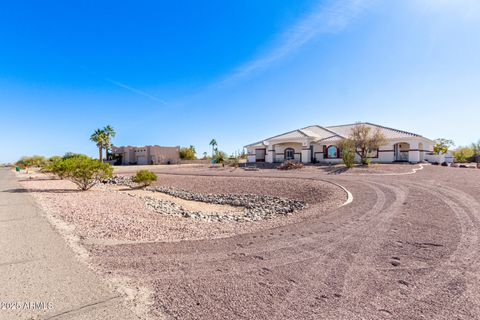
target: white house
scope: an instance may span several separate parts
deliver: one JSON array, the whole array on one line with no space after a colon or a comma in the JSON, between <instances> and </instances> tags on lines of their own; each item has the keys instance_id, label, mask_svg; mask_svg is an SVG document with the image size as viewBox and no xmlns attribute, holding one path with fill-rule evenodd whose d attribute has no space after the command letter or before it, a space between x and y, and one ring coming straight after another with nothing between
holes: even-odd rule
<instances>
[{"instance_id":1,"label":"white house","mask_svg":"<svg viewBox=\"0 0 480 320\"><path fill-rule=\"evenodd\" d=\"M342 162L341 156L341 152L337 145L340 140L349 136L352 129L356 124L343 125L324 127L316 125L306 127L268 138L245 146L248 154L248 162L282 162L285 160L296 160L300 162L307 163L317 162L334 164ZM427 160L427 158L433 150L433 141L417 134L365 122L361 124L371 127L373 132L378 128L386 137L387 143L371 154L370 158L372 162L385 163L398 162L408 162L415 163Z\"/></svg>"}]
</instances>

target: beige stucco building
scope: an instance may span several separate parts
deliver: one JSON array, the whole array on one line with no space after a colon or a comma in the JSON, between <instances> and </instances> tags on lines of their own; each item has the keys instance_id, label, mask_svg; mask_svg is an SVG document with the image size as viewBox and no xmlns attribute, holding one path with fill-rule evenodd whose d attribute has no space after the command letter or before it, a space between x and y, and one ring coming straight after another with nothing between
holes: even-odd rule
<instances>
[{"instance_id":1,"label":"beige stucco building","mask_svg":"<svg viewBox=\"0 0 480 320\"><path fill-rule=\"evenodd\" d=\"M180 148L179 146L173 147L166 147L155 145L151 146L136 147L132 146L113 147L112 152L113 158L117 160L114 164L123 165L135 164L138 165L161 164L172 164L180 162L179 152Z\"/></svg>"},{"instance_id":2,"label":"beige stucco building","mask_svg":"<svg viewBox=\"0 0 480 320\"><path fill-rule=\"evenodd\" d=\"M266 162L271 163L278 162L282 162L286 160L296 160L303 163L310 163L314 162L335 164L342 162L341 155L341 150L337 146L339 141L349 136L352 129L356 124L343 125L323 127L318 125L309 126L265 139L245 146L248 153L248 162ZM433 150L433 141L418 134L382 126L370 123L360 123L372 128L372 131L378 129L383 133L388 142L370 155L371 162L385 163L389 163L397 161L414 163L424 161L429 153Z\"/></svg>"}]
</instances>

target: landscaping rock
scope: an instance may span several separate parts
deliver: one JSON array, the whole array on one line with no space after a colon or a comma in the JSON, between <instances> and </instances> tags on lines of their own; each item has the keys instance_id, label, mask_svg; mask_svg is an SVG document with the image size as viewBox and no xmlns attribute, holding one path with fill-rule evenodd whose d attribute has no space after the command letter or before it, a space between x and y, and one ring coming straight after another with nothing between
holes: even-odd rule
<instances>
[{"instance_id":1,"label":"landscaping rock","mask_svg":"<svg viewBox=\"0 0 480 320\"><path fill-rule=\"evenodd\" d=\"M159 199L152 197L143 197L147 205L159 213L184 217L205 221L234 221L239 222L269 219L276 215L289 215L297 210L301 210L307 207L306 203L303 201L264 195L248 194L202 194L170 187L149 187L147 190L154 192L159 192L185 200L202 202L214 204L235 206L244 208L243 215L236 215L196 211L189 211L174 202ZM122 185L132 187L137 186L130 177L119 176L115 176L101 183L105 184ZM137 196L133 193L128 194L132 196Z\"/></svg>"}]
</instances>

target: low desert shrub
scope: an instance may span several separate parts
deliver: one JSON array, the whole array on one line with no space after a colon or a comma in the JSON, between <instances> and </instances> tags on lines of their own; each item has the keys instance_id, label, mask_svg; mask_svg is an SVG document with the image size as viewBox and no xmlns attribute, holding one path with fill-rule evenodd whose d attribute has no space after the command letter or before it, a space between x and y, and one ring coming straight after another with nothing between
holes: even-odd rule
<instances>
[{"instance_id":1,"label":"low desert shrub","mask_svg":"<svg viewBox=\"0 0 480 320\"><path fill-rule=\"evenodd\" d=\"M42 168L47 162L47 161L44 156L34 155L32 156L25 156L23 157L14 164L22 168L31 167L38 167Z\"/></svg>"},{"instance_id":2,"label":"low desert shrub","mask_svg":"<svg viewBox=\"0 0 480 320\"><path fill-rule=\"evenodd\" d=\"M215 163L223 163L228 157L226 153L222 151L216 151L214 156L213 158L215 161Z\"/></svg>"},{"instance_id":3,"label":"low desert shrub","mask_svg":"<svg viewBox=\"0 0 480 320\"><path fill-rule=\"evenodd\" d=\"M63 179L67 177L69 173L69 169L67 166L66 160L61 159L52 163L49 167L50 167L50 172L56 175L61 179Z\"/></svg>"},{"instance_id":4,"label":"low desert shrub","mask_svg":"<svg viewBox=\"0 0 480 320\"><path fill-rule=\"evenodd\" d=\"M472 148L468 147L461 147L453 151L454 157L456 162L462 163L469 162L474 155L475 155L475 151Z\"/></svg>"},{"instance_id":5,"label":"low desert shrub","mask_svg":"<svg viewBox=\"0 0 480 320\"><path fill-rule=\"evenodd\" d=\"M371 159L367 158L363 158L362 160L361 158L361 164L367 166L369 166L371 163Z\"/></svg>"},{"instance_id":6,"label":"low desert shrub","mask_svg":"<svg viewBox=\"0 0 480 320\"><path fill-rule=\"evenodd\" d=\"M345 139L339 143L339 146L341 150L342 160L345 165L347 168L351 168L354 166L355 158L355 145L352 139Z\"/></svg>"},{"instance_id":7,"label":"low desert shrub","mask_svg":"<svg viewBox=\"0 0 480 320\"><path fill-rule=\"evenodd\" d=\"M83 157L84 158L90 158L87 155L83 154L76 153L72 152L66 152L63 156L62 158L65 160L71 158Z\"/></svg>"},{"instance_id":8,"label":"low desert shrub","mask_svg":"<svg viewBox=\"0 0 480 320\"><path fill-rule=\"evenodd\" d=\"M238 168L240 163L239 158L240 157L231 157L233 158L229 158L226 162L227 165L231 167Z\"/></svg>"},{"instance_id":9,"label":"low desert shrub","mask_svg":"<svg viewBox=\"0 0 480 320\"><path fill-rule=\"evenodd\" d=\"M193 145L188 147L181 147L179 153L180 159L185 160L195 160L196 158L196 151Z\"/></svg>"},{"instance_id":10,"label":"low desert shrub","mask_svg":"<svg viewBox=\"0 0 480 320\"><path fill-rule=\"evenodd\" d=\"M346 150L345 150L343 151L342 152L342 158L343 162L347 168L351 168L354 166L355 154L354 152L350 152Z\"/></svg>"},{"instance_id":11,"label":"low desert shrub","mask_svg":"<svg viewBox=\"0 0 480 320\"><path fill-rule=\"evenodd\" d=\"M51 173L57 175L62 179L66 176L65 168L62 157L58 156L51 156L47 161L45 165L41 170L42 172L47 173Z\"/></svg>"},{"instance_id":12,"label":"low desert shrub","mask_svg":"<svg viewBox=\"0 0 480 320\"><path fill-rule=\"evenodd\" d=\"M140 184L144 187L149 186L152 182L157 181L157 175L154 173L148 170L139 170L133 178L132 177L133 182Z\"/></svg>"},{"instance_id":13,"label":"low desert shrub","mask_svg":"<svg viewBox=\"0 0 480 320\"><path fill-rule=\"evenodd\" d=\"M113 167L107 163L100 163L98 160L82 156L77 157L72 157L61 161L59 165L65 173L66 177L77 185L80 190L87 190L94 186L97 183L112 177Z\"/></svg>"},{"instance_id":14,"label":"low desert shrub","mask_svg":"<svg viewBox=\"0 0 480 320\"><path fill-rule=\"evenodd\" d=\"M303 168L303 164L296 161L290 160L286 160L288 161L284 161L277 169L282 170L290 170L299 169Z\"/></svg>"}]
</instances>

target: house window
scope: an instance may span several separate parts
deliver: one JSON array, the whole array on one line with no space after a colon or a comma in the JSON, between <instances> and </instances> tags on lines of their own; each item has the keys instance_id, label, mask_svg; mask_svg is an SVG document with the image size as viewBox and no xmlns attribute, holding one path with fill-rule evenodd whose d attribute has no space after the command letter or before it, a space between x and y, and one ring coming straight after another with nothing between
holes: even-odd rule
<instances>
[{"instance_id":1,"label":"house window","mask_svg":"<svg viewBox=\"0 0 480 320\"><path fill-rule=\"evenodd\" d=\"M372 158L378 158L379 154L378 149L374 148L376 149L369 150L371 151L369 152L367 157Z\"/></svg>"},{"instance_id":2,"label":"house window","mask_svg":"<svg viewBox=\"0 0 480 320\"><path fill-rule=\"evenodd\" d=\"M331 159L335 159L339 157L339 151L337 147L335 146L329 146L327 149L327 158Z\"/></svg>"},{"instance_id":3,"label":"house window","mask_svg":"<svg viewBox=\"0 0 480 320\"><path fill-rule=\"evenodd\" d=\"M287 148L284 153L286 154L284 156L285 160L293 160L294 158L294 153L295 153L293 148Z\"/></svg>"}]
</instances>

